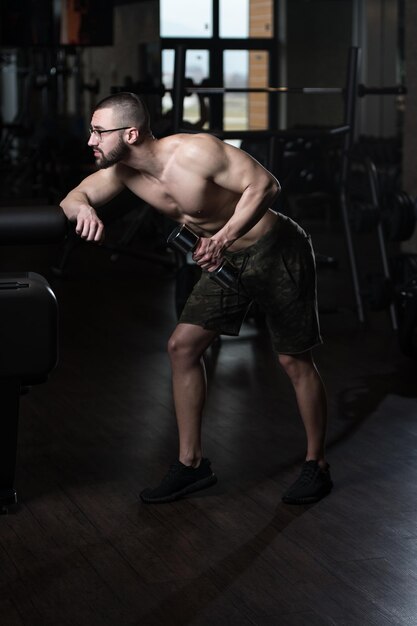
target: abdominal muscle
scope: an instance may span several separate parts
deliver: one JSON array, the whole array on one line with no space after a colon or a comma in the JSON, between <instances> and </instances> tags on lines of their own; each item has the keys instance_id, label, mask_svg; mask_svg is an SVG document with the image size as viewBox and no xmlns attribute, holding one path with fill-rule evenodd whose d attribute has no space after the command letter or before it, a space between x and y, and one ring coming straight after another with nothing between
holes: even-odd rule
<instances>
[{"instance_id":1,"label":"abdominal muscle","mask_svg":"<svg viewBox=\"0 0 417 626\"><path fill-rule=\"evenodd\" d=\"M277 214L273 211L270 208L255 225L251 229L227 248L231 252L235 252L246 248L252 245L268 232L277 222ZM209 238L218 232L226 223L228 219L213 221L215 220L198 219L198 216L191 216L184 213L179 221L185 224L198 235Z\"/></svg>"}]
</instances>

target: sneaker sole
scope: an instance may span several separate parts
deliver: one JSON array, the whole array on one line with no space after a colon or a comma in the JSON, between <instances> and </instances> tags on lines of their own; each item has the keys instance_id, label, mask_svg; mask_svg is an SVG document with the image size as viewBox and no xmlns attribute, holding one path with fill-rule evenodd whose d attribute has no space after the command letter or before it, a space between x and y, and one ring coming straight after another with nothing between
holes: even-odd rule
<instances>
[{"instance_id":1,"label":"sneaker sole","mask_svg":"<svg viewBox=\"0 0 417 626\"><path fill-rule=\"evenodd\" d=\"M182 489L167 496L162 497L158 498L147 498L146 496L140 495L141 501L147 504L158 503L167 503L172 502L192 493L208 488L213 485L217 483L217 476L213 474L208 477L195 482Z\"/></svg>"},{"instance_id":2,"label":"sneaker sole","mask_svg":"<svg viewBox=\"0 0 417 626\"><path fill-rule=\"evenodd\" d=\"M331 492L333 485L332 485L318 495L302 498L294 498L283 496L282 501L286 504L290 504L299 505L316 503L325 497Z\"/></svg>"}]
</instances>

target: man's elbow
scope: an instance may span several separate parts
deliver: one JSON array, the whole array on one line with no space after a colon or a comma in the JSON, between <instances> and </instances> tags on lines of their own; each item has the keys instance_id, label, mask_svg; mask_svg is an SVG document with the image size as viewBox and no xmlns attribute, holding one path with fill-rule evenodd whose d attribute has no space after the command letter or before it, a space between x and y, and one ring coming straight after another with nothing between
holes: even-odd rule
<instances>
[{"instance_id":1,"label":"man's elbow","mask_svg":"<svg viewBox=\"0 0 417 626\"><path fill-rule=\"evenodd\" d=\"M66 197L60 201L59 204L60 207L66 215L69 208L67 205L67 197Z\"/></svg>"},{"instance_id":2,"label":"man's elbow","mask_svg":"<svg viewBox=\"0 0 417 626\"><path fill-rule=\"evenodd\" d=\"M279 195L281 191L281 187L277 179L276 179L272 177L268 180L268 183L266 191L266 195L268 199L269 202L272 203L276 200Z\"/></svg>"},{"instance_id":3,"label":"man's elbow","mask_svg":"<svg viewBox=\"0 0 417 626\"><path fill-rule=\"evenodd\" d=\"M71 195L69 194L58 203L60 207L69 221L76 221L78 212L75 207L73 199L69 196Z\"/></svg>"}]
</instances>

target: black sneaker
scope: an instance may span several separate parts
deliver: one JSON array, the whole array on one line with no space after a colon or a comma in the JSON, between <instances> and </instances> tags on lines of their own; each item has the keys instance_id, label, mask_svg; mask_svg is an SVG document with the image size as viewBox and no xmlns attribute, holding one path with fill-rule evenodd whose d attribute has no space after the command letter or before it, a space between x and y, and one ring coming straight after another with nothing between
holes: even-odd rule
<instances>
[{"instance_id":1,"label":"black sneaker","mask_svg":"<svg viewBox=\"0 0 417 626\"><path fill-rule=\"evenodd\" d=\"M307 504L316 502L326 496L332 490L333 484L330 476L329 465L322 469L316 460L312 460L304 462L300 476L282 496L282 502L289 504Z\"/></svg>"},{"instance_id":2,"label":"black sneaker","mask_svg":"<svg viewBox=\"0 0 417 626\"><path fill-rule=\"evenodd\" d=\"M217 482L217 478L211 469L210 460L203 458L198 468L189 467L178 461L172 464L167 474L162 480L159 486L153 489L148 488L141 492L140 497L144 503L164 503L174 501L193 492L209 487Z\"/></svg>"}]
</instances>

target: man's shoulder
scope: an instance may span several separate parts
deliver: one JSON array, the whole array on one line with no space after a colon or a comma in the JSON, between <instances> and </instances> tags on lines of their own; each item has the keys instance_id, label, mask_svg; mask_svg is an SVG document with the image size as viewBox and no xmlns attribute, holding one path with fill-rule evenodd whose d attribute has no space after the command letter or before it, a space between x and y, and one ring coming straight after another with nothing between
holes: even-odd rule
<instances>
[{"instance_id":1,"label":"man's shoulder","mask_svg":"<svg viewBox=\"0 0 417 626\"><path fill-rule=\"evenodd\" d=\"M191 132L189 133L177 133L164 138L159 142L166 142L167 145L188 146L200 145L213 144L222 144L221 140L216 137L208 132Z\"/></svg>"},{"instance_id":2,"label":"man's shoulder","mask_svg":"<svg viewBox=\"0 0 417 626\"><path fill-rule=\"evenodd\" d=\"M175 148L177 158L181 158L193 160L201 158L208 154L222 149L223 142L208 133L181 133L172 136L172 144Z\"/></svg>"}]
</instances>

